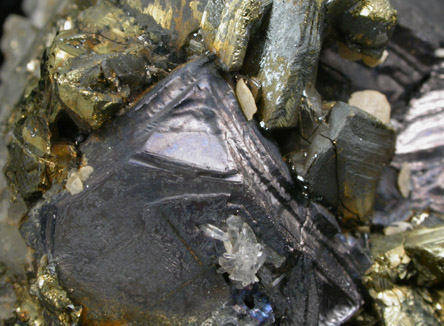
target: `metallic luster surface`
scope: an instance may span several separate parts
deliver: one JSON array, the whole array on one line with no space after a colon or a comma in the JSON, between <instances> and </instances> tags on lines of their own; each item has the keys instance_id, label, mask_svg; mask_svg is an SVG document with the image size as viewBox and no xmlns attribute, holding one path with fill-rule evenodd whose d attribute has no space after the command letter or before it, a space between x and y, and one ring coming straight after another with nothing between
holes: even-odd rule
<instances>
[{"instance_id":1,"label":"metallic luster surface","mask_svg":"<svg viewBox=\"0 0 444 326\"><path fill-rule=\"evenodd\" d=\"M393 33L395 27L397 22L397 13L388 0L365 0L363 1L355 1L355 4L345 11L340 17L339 28L348 47L353 50L370 56L376 59L381 57L383 51Z\"/></svg>"},{"instance_id":2,"label":"metallic luster surface","mask_svg":"<svg viewBox=\"0 0 444 326\"><path fill-rule=\"evenodd\" d=\"M55 266L48 266L47 256L43 256L39 264L35 286L37 287L39 299L43 302L46 309L55 314L60 322L60 326L69 326L78 324L82 310L81 306L76 306L69 298L67 292L62 287L59 282Z\"/></svg>"},{"instance_id":3,"label":"metallic luster surface","mask_svg":"<svg viewBox=\"0 0 444 326\"><path fill-rule=\"evenodd\" d=\"M260 105L260 115L267 128L292 127L296 126L298 122L298 112L303 89L307 86L307 82L312 78L314 69L317 63L319 53L321 46L321 31L325 7L314 1L291 1L275 0L273 4L265 42L259 70L258 77L262 85L263 95Z\"/></svg>"},{"instance_id":4,"label":"metallic luster surface","mask_svg":"<svg viewBox=\"0 0 444 326\"><path fill-rule=\"evenodd\" d=\"M15 313L19 321L25 325L32 326L43 326L48 325L67 326L78 325L82 309L81 307L76 305L69 299L68 294L62 287L59 282L55 266L54 264L48 265L47 257L45 254L37 265L38 272L26 280L11 280L17 299L15 306Z\"/></svg>"},{"instance_id":5,"label":"metallic luster surface","mask_svg":"<svg viewBox=\"0 0 444 326\"><path fill-rule=\"evenodd\" d=\"M67 176L70 169L76 168L78 164L74 138L82 135L79 130L86 133L99 127L138 96L146 87L167 75L168 71L184 61L180 56L169 57L165 55L163 41L142 30L135 18L130 16L122 9L108 1L103 1L81 12L76 19L68 17L66 22L55 37L43 61L40 82L32 85L31 90L26 93L9 119L10 125L14 132L9 143L9 156L4 171L14 197L18 195L27 200L35 200L55 182L60 184Z\"/></svg>"},{"instance_id":6,"label":"metallic luster surface","mask_svg":"<svg viewBox=\"0 0 444 326\"><path fill-rule=\"evenodd\" d=\"M430 287L441 283L444 279L444 226L440 226L433 228L423 228L409 232L406 238L404 246L406 251L412 259L415 265L418 274L416 281L419 286L425 286Z\"/></svg>"},{"instance_id":7,"label":"metallic luster surface","mask_svg":"<svg viewBox=\"0 0 444 326\"><path fill-rule=\"evenodd\" d=\"M13 195L19 194L26 199L31 197L49 188L50 184L49 176L55 171L56 163L55 158L50 151L50 132L49 127L45 119L37 116L29 116L18 121L15 127L12 139L8 145L9 155L4 170L5 176L11 188Z\"/></svg>"},{"instance_id":8,"label":"metallic luster surface","mask_svg":"<svg viewBox=\"0 0 444 326\"><path fill-rule=\"evenodd\" d=\"M436 325L443 321L440 306L443 298L432 287L442 281L443 259L444 251L442 246L444 230L443 225L432 228L421 227L412 231L388 236L376 236L371 239L374 263L365 274L363 281L373 299L373 305L380 319L384 325Z\"/></svg>"},{"instance_id":9,"label":"metallic luster surface","mask_svg":"<svg viewBox=\"0 0 444 326\"><path fill-rule=\"evenodd\" d=\"M345 224L349 221L353 223L357 221L367 224L372 212L375 199L375 194L382 171L392 158L395 148L395 134L394 130L366 112L339 101L331 110L326 117L326 121L319 125L312 137L308 139L310 143L305 157L301 157L301 152L290 155L290 160L294 166L294 170L304 183L305 181L314 196L320 196L319 200L332 207L342 216Z\"/></svg>"},{"instance_id":10,"label":"metallic luster surface","mask_svg":"<svg viewBox=\"0 0 444 326\"><path fill-rule=\"evenodd\" d=\"M282 276L282 282L274 287L260 285L271 301L275 315L283 325L339 325L357 311L362 300L350 275L357 275L355 261L346 257L347 247L333 236L339 231L336 222L326 209L316 204L305 207L291 197L292 179L276 148L261 135L253 123L248 123L240 109L233 90L205 58L189 63L161 82L129 112L93 134L81 147L94 171L86 183L84 191L74 196L65 191L55 196L29 219L21 231L40 255L46 253L58 264L60 282L67 288L72 288L71 298L86 307L85 320L95 324L102 322L135 322L139 325L198 325L230 299L230 285L216 272L215 259L224 252L199 230L199 226L208 223L219 227L230 214L239 214L254 231L258 239L288 259L282 270L268 266L271 272Z\"/></svg>"},{"instance_id":11,"label":"metallic luster surface","mask_svg":"<svg viewBox=\"0 0 444 326\"><path fill-rule=\"evenodd\" d=\"M261 108L263 127L272 129L298 126L303 136L311 136L325 115L313 86L322 35L329 18L325 19L325 1L275 1L271 12L271 1L209 1L220 5L221 11L204 10L207 1L161 0L76 0L83 13L77 19L67 18L48 51L50 57L43 64L41 82L28 85L24 101L10 119L13 127L9 161L5 170L14 196L33 204L49 189L21 230L40 256L48 254L51 264L41 261L36 281L31 288L18 287L25 310L15 312L22 322L33 325L52 324L71 325L81 319L82 324L198 325L222 306L236 305L257 320L271 322L275 314L281 325L340 325L358 309L363 301L353 281L360 269L350 256L349 248L333 237L339 229L334 217L323 206L308 202L305 207L294 197L296 190L277 149L259 133L253 121L245 122L232 89L228 86L229 74L221 78L215 67L204 60L191 63L154 88L148 95L138 98L142 91L165 76L179 63L184 62L193 41L197 53L203 53L197 30L213 14L217 23L206 31L213 37L206 47L216 52L220 67L227 71L241 70L256 59L263 92ZM374 120L364 117L350 133L344 131L356 117L347 115L334 124L338 134L331 131L322 141L337 161L327 167L332 188L325 193L334 197L346 218L358 216L366 222L373 200L371 193L393 143L391 131L382 131L389 141L383 145L367 126ZM199 232L198 224L210 222L220 226L231 212L242 215L259 238L288 258L285 267L261 273L261 290L267 294L251 308L232 290L224 278L214 273L214 258L221 254L220 248L206 242ZM395 16L387 1L343 1L349 11L334 14L346 18L340 26L350 47L377 58L393 27ZM409 242L412 260L407 262L406 247L396 247L386 256L391 262L380 269L392 268L404 278L410 277L403 267L416 263L420 284L434 284L443 278L435 269L442 263L436 243L418 236ZM442 298L438 291L427 301L425 293L395 285L392 289L377 288L380 317L390 323L396 322L389 307L397 296L396 307L404 304L428 311L420 302L433 302L437 311ZM75 196L62 190L68 171L75 171L87 161L97 169ZM25 65L36 81L38 61L32 60ZM117 113L124 114L129 102L138 104L126 116L110 121ZM85 304L81 318L64 289L75 302ZM418 316L400 308L407 324ZM365 163L356 163L353 159L363 153ZM264 38L264 43L253 44L251 38ZM65 122L73 132L64 135ZM315 160L319 146L309 154ZM53 264L61 266L59 277ZM369 183L359 168L368 174Z\"/></svg>"},{"instance_id":12,"label":"metallic luster surface","mask_svg":"<svg viewBox=\"0 0 444 326\"><path fill-rule=\"evenodd\" d=\"M91 128L97 128L126 103L130 96L148 84L150 77L145 70L149 62L149 55L143 43L139 38L143 33L138 26L134 18L127 16L123 10L114 6L107 2L103 2L82 12L76 23L76 28L59 33L49 52L48 69L53 88L63 104L79 122Z\"/></svg>"},{"instance_id":13,"label":"metallic luster surface","mask_svg":"<svg viewBox=\"0 0 444 326\"><path fill-rule=\"evenodd\" d=\"M413 326L420 325L424 326L429 325L438 325L439 321L434 317L432 309L424 300L419 293L406 286L394 286L393 288L384 290L379 292L370 291L376 302L376 309L378 312L381 320L383 321L384 325L400 325Z\"/></svg>"},{"instance_id":14,"label":"metallic luster surface","mask_svg":"<svg viewBox=\"0 0 444 326\"><path fill-rule=\"evenodd\" d=\"M442 141L444 108L443 103L444 98L443 83L442 75L438 74L431 77L417 97L412 100L405 116L405 120L398 133L396 151L392 164L385 170L382 183L379 189L375 209L376 213L374 219L375 223L387 225L395 221L405 221L416 215L434 215L441 216L444 211L444 171L442 155L444 145ZM399 190L396 182L399 172L404 165L408 166L410 173L409 183L411 190L408 198L403 198ZM437 89L427 91L433 84L437 84Z\"/></svg>"},{"instance_id":15,"label":"metallic luster surface","mask_svg":"<svg viewBox=\"0 0 444 326\"><path fill-rule=\"evenodd\" d=\"M230 1L210 0L207 5L204 12L201 25L205 43L208 49L216 54L222 68L227 71L236 71L242 68L252 30L257 26L265 8L271 4L271 0L240 0Z\"/></svg>"},{"instance_id":16,"label":"metallic luster surface","mask_svg":"<svg viewBox=\"0 0 444 326\"><path fill-rule=\"evenodd\" d=\"M125 9L129 11L137 20L139 25L146 31L157 34L159 36L164 36L168 38L167 44L177 50L187 43L188 39L191 34L199 29L205 6L209 0L123 0L118 3Z\"/></svg>"}]
</instances>

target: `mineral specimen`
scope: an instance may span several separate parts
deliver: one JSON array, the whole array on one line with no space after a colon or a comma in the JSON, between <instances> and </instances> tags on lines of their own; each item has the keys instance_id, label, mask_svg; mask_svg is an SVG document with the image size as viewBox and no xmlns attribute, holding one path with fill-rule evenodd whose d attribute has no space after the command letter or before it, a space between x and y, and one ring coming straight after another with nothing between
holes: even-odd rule
<instances>
[{"instance_id":1,"label":"mineral specimen","mask_svg":"<svg viewBox=\"0 0 444 326\"><path fill-rule=\"evenodd\" d=\"M48 64L49 78L56 95L79 125L83 124L91 128L98 128L107 119L125 104L130 97L148 85L152 77L146 68L150 61L149 53L144 44L139 38L143 33L135 22L134 18L127 16L123 10L114 6L107 2L100 2L99 4L84 11L79 16L75 28L64 31L58 34L50 50Z\"/></svg>"},{"instance_id":2,"label":"mineral specimen","mask_svg":"<svg viewBox=\"0 0 444 326\"><path fill-rule=\"evenodd\" d=\"M388 124L390 121L390 116L391 108L389 103L385 95L379 92L370 90L366 90L353 93L350 98L348 104L359 108L371 114L377 118L384 123Z\"/></svg>"},{"instance_id":3,"label":"mineral specimen","mask_svg":"<svg viewBox=\"0 0 444 326\"><path fill-rule=\"evenodd\" d=\"M316 86L326 100L339 100L347 102L352 92L370 89L379 91L386 95L392 107L392 116L401 122L409 103L415 93L429 77L439 60L435 54L436 50L443 47L444 33L441 16L437 13L443 11L443 2L439 0L431 0L424 2L413 0L390 0L398 12L399 20L393 31L393 35L387 49L390 54L385 62L378 66L376 70L365 66L357 62L344 61L333 48L326 48L321 54L317 81Z\"/></svg>"},{"instance_id":4,"label":"mineral specimen","mask_svg":"<svg viewBox=\"0 0 444 326\"><path fill-rule=\"evenodd\" d=\"M221 267L220 272L223 273L225 272L229 274L229 278L234 281L241 282L240 288L242 288L259 281L256 274L266 261L266 257L263 246L259 243L258 243L253 231L240 217L234 215L227 218L228 229L224 238L218 239L223 241L226 252L219 258L218 262Z\"/></svg>"},{"instance_id":5,"label":"mineral specimen","mask_svg":"<svg viewBox=\"0 0 444 326\"><path fill-rule=\"evenodd\" d=\"M382 56L384 50L394 30L397 20L397 13L388 0L373 0L369 1L344 1L353 4L341 13L338 22L340 32L344 40L349 48L377 59ZM339 1L335 1L341 4L336 4L334 0L332 6L343 5Z\"/></svg>"},{"instance_id":6,"label":"mineral specimen","mask_svg":"<svg viewBox=\"0 0 444 326\"><path fill-rule=\"evenodd\" d=\"M413 288L406 286L406 281L414 282L421 286L437 284L442 281L442 271L443 265L442 256L443 226L433 228L421 228L409 232L383 237L377 237L372 240L373 247L372 251L375 261L364 277L364 284L369 289L369 293L374 300L375 309L384 325L438 325L440 318L440 309L434 309L430 304L434 292L432 287Z\"/></svg>"},{"instance_id":7,"label":"mineral specimen","mask_svg":"<svg viewBox=\"0 0 444 326\"><path fill-rule=\"evenodd\" d=\"M12 19L5 42L9 67L2 70L2 76L19 78L0 116L6 116L17 103L8 121L9 158L5 170L13 205L0 208L2 243L13 240L16 248L1 252L0 260L8 262L7 278L0 278L0 299L5 297L5 318L11 317L11 307L16 299L15 314L7 323L34 325L112 324L161 325L261 325L339 325L350 319L367 297L365 314L355 319L408 324L432 323L442 318L439 308L444 302L442 291L431 288L443 282L441 249L442 163L437 154L442 147L441 131L440 110L441 92L436 90L415 101L402 122L395 107L394 128L400 131L395 161L385 170L386 202L379 201L374 222L383 220L380 213L388 203L400 203L376 231L391 235L384 240L369 237L374 261L365 276L362 288L358 277L370 266L365 250L370 226L358 227L340 237L337 219L350 229L357 222L369 224L378 180L394 152L395 132L389 125L390 113L373 95L364 99L359 92L348 102L364 110L333 100L348 101L351 90L372 82L366 75L353 76L349 87L338 90L348 79L332 68L317 64L321 48L339 44L339 53L371 65L391 63L384 48L396 25L396 12L387 0L282 1L260 0L104 0L42 1L24 4L30 19ZM18 240L17 225L34 251L34 263L25 262L27 248ZM28 31L30 37L12 36L13 25ZM9 195L0 177L0 199L3 205ZM281 155L290 158L296 174L292 176ZM397 185L401 178L404 191L410 182L413 188L400 194ZM417 82L429 70L420 68L421 74L411 77ZM53 13L61 13L61 20L47 21ZM412 171L397 178L402 166ZM0 164L5 160L0 139ZM341 83L330 80L331 72ZM20 47L14 50L13 43L20 41ZM13 263L14 253L22 257Z\"/></svg>"},{"instance_id":8,"label":"mineral specimen","mask_svg":"<svg viewBox=\"0 0 444 326\"><path fill-rule=\"evenodd\" d=\"M443 282L444 278L444 254L443 250L444 234L444 225L428 229L419 229L408 233L404 246L406 251L412 258L418 272L416 283L421 286L425 285L430 287Z\"/></svg>"},{"instance_id":9,"label":"mineral specimen","mask_svg":"<svg viewBox=\"0 0 444 326\"><path fill-rule=\"evenodd\" d=\"M0 320L7 320L13 318L13 314L16 300L16 296L14 292L11 284L7 282L5 274L6 268L5 264L0 264Z\"/></svg>"},{"instance_id":10,"label":"mineral specimen","mask_svg":"<svg viewBox=\"0 0 444 326\"><path fill-rule=\"evenodd\" d=\"M321 196L320 200L335 208L345 220L358 218L362 221L367 221L372 211L379 179L385 166L393 156L395 143L395 134L393 130L374 117L359 109L340 102L331 109L331 111L327 117L327 124L321 125L313 136L307 155L301 163L300 153L293 154L291 158L297 174L303 181L307 182L312 193L317 196Z\"/></svg>"},{"instance_id":11,"label":"mineral specimen","mask_svg":"<svg viewBox=\"0 0 444 326\"><path fill-rule=\"evenodd\" d=\"M259 68L258 77L262 85L264 95L262 99L260 108L261 118L268 128L285 127L293 127L297 125L299 104L304 89L313 77L313 73L321 46L321 30L324 12L324 6L322 1L290 1L274 0L270 20ZM306 25L306 21L311 22Z\"/></svg>"},{"instance_id":12,"label":"mineral specimen","mask_svg":"<svg viewBox=\"0 0 444 326\"><path fill-rule=\"evenodd\" d=\"M284 263L285 259L277 254L271 249L262 243L258 242L252 229L238 216L232 215L227 220L228 229L226 233L211 224L203 225L202 229L206 235L218 240L223 241L226 252L219 258L218 262L221 267L218 272L222 273L227 272L231 280L239 282L240 289L259 281L256 274L262 267L266 263L273 264L277 269ZM276 279L282 281L282 277Z\"/></svg>"},{"instance_id":13,"label":"mineral specimen","mask_svg":"<svg viewBox=\"0 0 444 326\"><path fill-rule=\"evenodd\" d=\"M129 112L97 131L80 147L94 171L80 194L60 193L34 213L21 230L39 255L47 254L57 265L61 284L71 290L70 297L85 307L84 319L95 323L120 321L135 322L141 325L198 325L224 305L230 305L230 285L216 271L215 263L225 250L213 240L206 238L198 228L209 223L218 227L233 213L242 218L247 225L243 230L252 230L258 240L286 259L285 265L280 268L268 263L259 286L273 306L274 316L282 325L339 325L359 308L362 300L350 276L357 273L355 264L343 255L345 248L338 239L331 238L337 231L336 223L326 210L314 203L306 209L289 195L294 183L276 148L260 134L254 124L248 124L239 107L233 91L205 58L190 63L161 82ZM268 272L281 280L270 287L265 280ZM235 272L223 263L224 270ZM334 301L329 295L336 292Z\"/></svg>"},{"instance_id":14,"label":"mineral specimen","mask_svg":"<svg viewBox=\"0 0 444 326\"><path fill-rule=\"evenodd\" d=\"M444 209L444 191L443 186L444 170L442 160L443 141L441 136L444 131L443 119L444 115L443 105L444 97L444 80L441 75L442 65L435 67L436 71L424 84L417 96L411 100L405 116L399 124L396 151L392 164L385 171L382 184L377 193L374 221L375 224L388 225L396 221L407 221L413 216L422 214L442 216ZM400 175L407 167L409 171L408 184L406 185L409 189L409 195L406 199L398 185Z\"/></svg>"},{"instance_id":15,"label":"mineral specimen","mask_svg":"<svg viewBox=\"0 0 444 326\"><path fill-rule=\"evenodd\" d=\"M204 10L208 0L123 0L118 2L125 11L129 12L131 16L135 17L140 27L147 32L160 39L165 39L167 45L177 50L184 46L188 41L189 36L193 33L198 30L201 22Z\"/></svg>"},{"instance_id":16,"label":"mineral specimen","mask_svg":"<svg viewBox=\"0 0 444 326\"><path fill-rule=\"evenodd\" d=\"M59 182L67 177L69 171L77 166L77 153L74 145L78 137L92 129L97 129L138 95L149 85L166 76L168 71L183 61L173 53L163 54L161 48L165 46L162 41L149 36L142 30L134 18L127 15L125 11L108 1L103 1L83 11L69 25L65 24L53 41L43 66L41 82L36 85L30 93L25 95L20 105L20 114L15 111L10 119L14 125L14 136L9 144L10 154L4 171L11 188L13 196L19 195L26 200L34 200L47 190L55 180Z\"/></svg>"},{"instance_id":17,"label":"mineral specimen","mask_svg":"<svg viewBox=\"0 0 444 326\"><path fill-rule=\"evenodd\" d=\"M236 86L236 95L240 105L248 121L252 119L254 115L257 111L257 107L252 93L242 78L240 78L237 83Z\"/></svg>"},{"instance_id":18,"label":"mineral specimen","mask_svg":"<svg viewBox=\"0 0 444 326\"><path fill-rule=\"evenodd\" d=\"M262 84L264 95L260 104L260 110L261 118L267 128L282 128L295 127L298 123L299 112L302 94L306 88L310 88L315 79L315 73L322 42L325 35L331 35L332 31L325 31L324 21L336 28L335 33L346 40L348 46L377 59L381 56L396 23L396 12L387 0L361 1L285 1L275 0L272 5L271 12L262 22L266 27L266 35L264 39L260 29L256 33L257 35L251 45L246 57L248 61L245 65L244 70L258 77Z\"/></svg>"},{"instance_id":19,"label":"mineral specimen","mask_svg":"<svg viewBox=\"0 0 444 326\"><path fill-rule=\"evenodd\" d=\"M209 0L204 12L202 20L202 32L207 48L217 54L221 66L224 70L231 71L239 70L242 68L253 28L258 26L266 8L271 6L272 0L236 0L232 1L214 0Z\"/></svg>"}]
</instances>

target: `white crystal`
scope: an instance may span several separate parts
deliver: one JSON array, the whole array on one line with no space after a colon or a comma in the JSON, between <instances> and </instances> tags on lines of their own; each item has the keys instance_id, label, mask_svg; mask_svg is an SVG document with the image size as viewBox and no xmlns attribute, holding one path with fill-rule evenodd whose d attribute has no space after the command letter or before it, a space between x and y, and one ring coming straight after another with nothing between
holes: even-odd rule
<instances>
[{"instance_id":1,"label":"white crystal","mask_svg":"<svg viewBox=\"0 0 444 326\"><path fill-rule=\"evenodd\" d=\"M250 285L258 281L256 275L257 271L261 268L265 261L267 256L264 252L264 248L257 240L253 231L248 224L243 222L241 218L233 215L227 219L228 228L228 232L224 232L220 229L212 225L208 224L200 228L206 235L224 242L225 249L228 251L219 258L219 263L221 267L219 271L228 273L230 279L241 283L243 287Z\"/></svg>"},{"instance_id":2,"label":"white crystal","mask_svg":"<svg viewBox=\"0 0 444 326\"><path fill-rule=\"evenodd\" d=\"M201 230L203 231L205 235L214 239L222 241L228 241L228 234L223 231L215 226L210 224L206 224L201 226Z\"/></svg>"},{"instance_id":3,"label":"white crystal","mask_svg":"<svg viewBox=\"0 0 444 326\"><path fill-rule=\"evenodd\" d=\"M73 195L75 195L81 193L84 189L83 181L84 183L90 176L94 171L94 169L90 166L86 166L81 168L80 169L77 173L77 171L72 171L69 176L65 186L68 191Z\"/></svg>"},{"instance_id":4,"label":"white crystal","mask_svg":"<svg viewBox=\"0 0 444 326\"><path fill-rule=\"evenodd\" d=\"M358 91L352 94L348 102L349 105L357 107L361 109L374 116L386 124L390 122L391 106L387 99L385 95L377 91L373 90L365 90L363 91Z\"/></svg>"},{"instance_id":5,"label":"white crystal","mask_svg":"<svg viewBox=\"0 0 444 326\"><path fill-rule=\"evenodd\" d=\"M94 168L90 166L83 166L85 167L81 167L79 171L79 177L82 182L85 182L91 175L94 171Z\"/></svg>"}]
</instances>

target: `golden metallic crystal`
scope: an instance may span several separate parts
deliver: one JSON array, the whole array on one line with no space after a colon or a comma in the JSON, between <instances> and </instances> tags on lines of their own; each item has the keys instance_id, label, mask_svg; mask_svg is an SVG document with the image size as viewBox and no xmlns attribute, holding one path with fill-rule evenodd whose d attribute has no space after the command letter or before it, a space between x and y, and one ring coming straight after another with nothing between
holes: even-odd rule
<instances>
[{"instance_id":1,"label":"golden metallic crystal","mask_svg":"<svg viewBox=\"0 0 444 326\"><path fill-rule=\"evenodd\" d=\"M190 34L198 30L207 0L124 0L119 3L134 13L139 22L139 25L144 27L148 30L153 30L160 29L160 31L169 35L170 39L169 45L174 48L178 49L185 45ZM157 26L153 28L153 22Z\"/></svg>"},{"instance_id":2,"label":"golden metallic crystal","mask_svg":"<svg viewBox=\"0 0 444 326\"><path fill-rule=\"evenodd\" d=\"M388 0L365 0L357 2L340 16L340 20L339 24L341 32L344 36L344 40L348 47L353 50L364 54L377 60L382 56L384 49L393 32L397 22L397 13ZM367 59L370 64L372 63Z\"/></svg>"},{"instance_id":3,"label":"golden metallic crystal","mask_svg":"<svg viewBox=\"0 0 444 326\"><path fill-rule=\"evenodd\" d=\"M437 325L439 320L444 321L442 312L443 292L432 287L427 287L442 281L444 249L443 245L444 233L444 225L433 228L421 228L411 231L388 236L376 236L371 239L374 262L363 278L363 282L374 301L374 307L384 325ZM418 286L406 286L415 282Z\"/></svg>"},{"instance_id":4,"label":"golden metallic crystal","mask_svg":"<svg viewBox=\"0 0 444 326\"><path fill-rule=\"evenodd\" d=\"M98 5L90 8L81 14L77 22L77 28L60 32L51 48L48 63L49 77L61 101L78 121L91 128L97 128L120 108L124 106L129 97L138 88L137 83L143 84L147 77L144 71L147 60L147 54L143 44L138 38L143 33L138 27L134 19L126 15L123 10L106 2L102 2Z\"/></svg>"},{"instance_id":5,"label":"golden metallic crystal","mask_svg":"<svg viewBox=\"0 0 444 326\"><path fill-rule=\"evenodd\" d=\"M433 228L422 228L408 233L404 244L406 251L412 259L418 273L417 281L418 285L432 286L444 281L444 225Z\"/></svg>"},{"instance_id":6,"label":"golden metallic crystal","mask_svg":"<svg viewBox=\"0 0 444 326\"><path fill-rule=\"evenodd\" d=\"M272 1L260 0L232 0L228 1L214 0L210 0L205 10L202 20L202 31L207 48L211 51L217 54L219 62L223 69L227 71L235 71L241 69L242 67L253 26L257 23L265 8Z\"/></svg>"}]
</instances>

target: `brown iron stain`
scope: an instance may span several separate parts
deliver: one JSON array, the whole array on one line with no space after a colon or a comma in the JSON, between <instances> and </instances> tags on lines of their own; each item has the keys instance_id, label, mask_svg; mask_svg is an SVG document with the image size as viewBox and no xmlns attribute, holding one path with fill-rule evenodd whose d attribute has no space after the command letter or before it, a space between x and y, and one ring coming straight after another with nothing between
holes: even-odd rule
<instances>
[{"instance_id":1,"label":"brown iron stain","mask_svg":"<svg viewBox=\"0 0 444 326\"><path fill-rule=\"evenodd\" d=\"M81 325L86 326L126 326L129 324L125 321L121 320L93 320L88 312L89 309L83 305L83 309L80 318Z\"/></svg>"},{"instance_id":2,"label":"brown iron stain","mask_svg":"<svg viewBox=\"0 0 444 326\"><path fill-rule=\"evenodd\" d=\"M80 317L80 325L85 326L117 326L140 325L170 326L177 325L182 325L183 319L175 316L167 316L160 312L155 311L149 312L142 312L132 309L126 310L124 306L122 306L120 311L114 311L114 313L109 314L105 317L94 311L94 307L86 308L88 307L83 306L82 313ZM133 321L129 324L128 320ZM166 300L166 297L162 298ZM102 304L106 306L106 303ZM84 301L88 299L85 298Z\"/></svg>"},{"instance_id":3,"label":"brown iron stain","mask_svg":"<svg viewBox=\"0 0 444 326\"><path fill-rule=\"evenodd\" d=\"M203 265L201 261L188 243L181 235L177 229L173 224L167 217L163 216L166 221L172 229L173 231L193 258L199 265Z\"/></svg>"}]
</instances>

